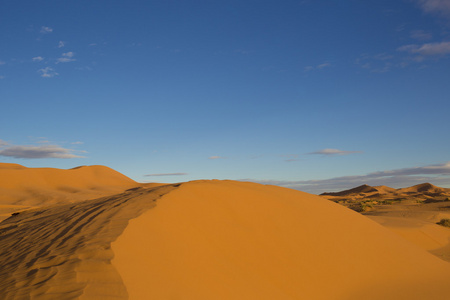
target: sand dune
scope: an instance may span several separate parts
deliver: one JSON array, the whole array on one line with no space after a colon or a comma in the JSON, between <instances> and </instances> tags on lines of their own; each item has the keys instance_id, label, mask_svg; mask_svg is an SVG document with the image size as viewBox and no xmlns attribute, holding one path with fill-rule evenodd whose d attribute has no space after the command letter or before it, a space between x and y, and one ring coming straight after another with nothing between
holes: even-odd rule
<instances>
[{"instance_id":1,"label":"sand dune","mask_svg":"<svg viewBox=\"0 0 450 300\"><path fill-rule=\"evenodd\" d=\"M0 299L88 299L313 299L448 299L450 295L450 264L425 251L422 246L428 247L430 251L439 250L445 241L445 236L423 227L430 239L418 240L417 246L366 217L318 196L284 188L232 181L197 181L178 184L137 186L132 182L102 167L84 168L64 170L51 180L29 183L27 179L41 176L31 172L25 172L25 186L34 185L52 191L71 180L82 189L116 183L121 190L129 184L133 187L127 191L96 199L44 206L45 200L37 201L40 206L17 213L0 223ZM20 190L18 176L16 182L4 184L4 188ZM4 170L30 171L17 165ZM98 181L98 172L106 174L108 178ZM57 169L39 170L46 176ZM4 210L9 208L17 204L4 204ZM423 226L410 223L405 227ZM391 220L390 227L399 225ZM431 238L436 238L438 242L433 244Z\"/></svg>"},{"instance_id":2,"label":"sand dune","mask_svg":"<svg viewBox=\"0 0 450 300\"><path fill-rule=\"evenodd\" d=\"M158 299L447 299L450 295L450 265L409 243L361 215L316 196L283 188L246 183L213 181L187 183L160 199L157 206L131 222L124 232L112 246L115 256L113 263L120 272L130 295L130 299L142 299L146 297Z\"/></svg>"},{"instance_id":3,"label":"sand dune","mask_svg":"<svg viewBox=\"0 0 450 300\"><path fill-rule=\"evenodd\" d=\"M79 200L91 199L119 193L129 188L139 185L137 182L116 171L104 166L84 166L66 170L51 168L27 168L17 164L0 163L0 205L16 205L28 207L61 203L73 202Z\"/></svg>"}]
</instances>

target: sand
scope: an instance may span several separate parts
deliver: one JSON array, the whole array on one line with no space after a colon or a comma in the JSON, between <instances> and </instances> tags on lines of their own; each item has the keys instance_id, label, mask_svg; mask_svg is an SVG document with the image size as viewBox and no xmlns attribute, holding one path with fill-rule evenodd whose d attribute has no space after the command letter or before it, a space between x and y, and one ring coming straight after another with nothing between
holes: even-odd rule
<instances>
[{"instance_id":1,"label":"sand","mask_svg":"<svg viewBox=\"0 0 450 300\"><path fill-rule=\"evenodd\" d=\"M27 168L18 164L0 163L0 221L7 217L9 213L44 205L71 203L84 200L98 198L104 196L117 194L129 188L140 186L140 184L120 173L114 170L104 166L82 166L67 170L52 168Z\"/></svg>"},{"instance_id":2,"label":"sand","mask_svg":"<svg viewBox=\"0 0 450 300\"><path fill-rule=\"evenodd\" d=\"M159 200L158 205L130 223L123 233L112 245L115 256L113 263L123 278L131 299L153 298L158 299L448 299L450 295L450 265L390 232L378 224L350 210L316 196L283 188L246 183L232 182L204 181L184 184Z\"/></svg>"},{"instance_id":3,"label":"sand","mask_svg":"<svg viewBox=\"0 0 450 300\"><path fill-rule=\"evenodd\" d=\"M66 170L30 169L15 165L3 169L24 172L23 180L18 176L11 182L1 184L11 193L21 193L21 197L3 198L3 214L16 213L0 223L0 299L135 299L430 299L450 299L450 264L429 252L441 249L450 229L415 222L407 223L394 220L395 216L375 216L376 221L318 196L280 187L232 181L201 181L164 185L140 185L111 169L98 166ZM61 186L76 186L90 197L91 187L95 186L103 192L120 191L104 197L86 200L64 198L59 194ZM50 203L41 198L36 200L28 190L30 186L45 192ZM411 228L419 228L429 236L421 239Z\"/></svg>"}]
</instances>

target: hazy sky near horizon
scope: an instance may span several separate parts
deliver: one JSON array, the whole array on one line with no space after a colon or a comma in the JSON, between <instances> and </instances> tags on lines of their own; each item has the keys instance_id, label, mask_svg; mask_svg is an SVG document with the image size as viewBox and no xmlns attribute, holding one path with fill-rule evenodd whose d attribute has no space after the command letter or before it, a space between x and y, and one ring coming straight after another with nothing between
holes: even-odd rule
<instances>
[{"instance_id":1,"label":"hazy sky near horizon","mask_svg":"<svg viewBox=\"0 0 450 300\"><path fill-rule=\"evenodd\" d=\"M407 186L427 181L450 188L450 75L450 0L290 1L174 1L103 1L3 0L0 5L0 162L17 163L30 167L70 168L80 165L106 165L138 181L178 182L199 179L243 179L280 185L316 193L350 188L363 183L396 187Z\"/></svg>"}]
</instances>

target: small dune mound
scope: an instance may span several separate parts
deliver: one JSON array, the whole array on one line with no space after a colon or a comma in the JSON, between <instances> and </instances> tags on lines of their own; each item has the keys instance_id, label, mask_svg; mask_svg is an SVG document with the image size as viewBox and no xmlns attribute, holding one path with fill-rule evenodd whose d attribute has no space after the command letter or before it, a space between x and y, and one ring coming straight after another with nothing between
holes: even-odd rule
<instances>
[{"instance_id":1,"label":"small dune mound","mask_svg":"<svg viewBox=\"0 0 450 300\"><path fill-rule=\"evenodd\" d=\"M430 193L437 194L441 193L450 192L450 189L441 188L433 185L430 183L423 183L421 184L415 185L411 187L400 189L397 191L400 193L404 193L408 194L415 193Z\"/></svg>"},{"instance_id":2,"label":"small dune mound","mask_svg":"<svg viewBox=\"0 0 450 300\"><path fill-rule=\"evenodd\" d=\"M380 194L384 194L393 193L397 190L393 188L387 186L381 185L382 186L376 186L374 187Z\"/></svg>"}]
</instances>

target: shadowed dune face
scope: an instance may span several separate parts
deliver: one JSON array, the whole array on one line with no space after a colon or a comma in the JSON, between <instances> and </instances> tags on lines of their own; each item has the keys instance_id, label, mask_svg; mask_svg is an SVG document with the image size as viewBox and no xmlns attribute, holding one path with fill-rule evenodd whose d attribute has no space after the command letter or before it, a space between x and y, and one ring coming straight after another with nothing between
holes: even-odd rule
<instances>
[{"instance_id":1,"label":"shadowed dune face","mask_svg":"<svg viewBox=\"0 0 450 300\"><path fill-rule=\"evenodd\" d=\"M110 245L122 232L129 220L155 205L155 200L171 190L173 186L166 186L152 189L138 189L113 196L70 204L59 205L22 212L0 223L0 299L56 299L60 300L73 299L97 300L102 299L128 299L126 289L119 274L110 262L113 256Z\"/></svg>"},{"instance_id":2,"label":"shadowed dune face","mask_svg":"<svg viewBox=\"0 0 450 300\"><path fill-rule=\"evenodd\" d=\"M277 187L235 182L189 182L161 198L156 207L130 222L124 232L112 246L115 256L113 263L119 271L127 287L131 299L153 298L158 299L447 299L450 292L448 282L450 267L447 263L414 246L363 216L316 196L292 190Z\"/></svg>"}]
</instances>

